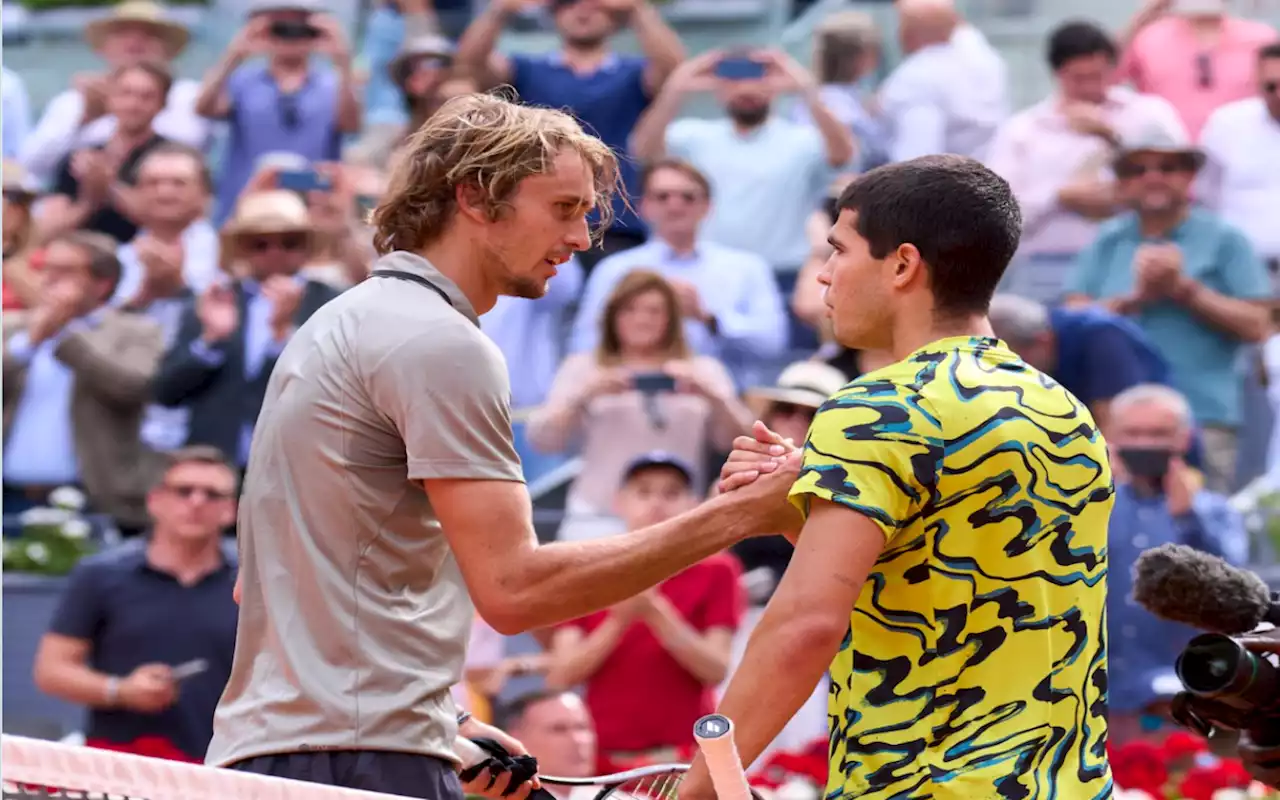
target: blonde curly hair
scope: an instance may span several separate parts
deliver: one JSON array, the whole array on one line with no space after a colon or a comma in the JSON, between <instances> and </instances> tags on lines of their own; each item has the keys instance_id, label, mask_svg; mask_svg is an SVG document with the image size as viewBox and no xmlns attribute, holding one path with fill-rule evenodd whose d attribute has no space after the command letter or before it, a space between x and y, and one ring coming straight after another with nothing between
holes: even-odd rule
<instances>
[{"instance_id":1,"label":"blonde curly hair","mask_svg":"<svg viewBox=\"0 0 1280 800\"><path fill-rule=\"evenodd\" d=\"M557 110L520 105L493 94L467 94L449 100L408 139L391 163L387 192L371 216L375 248L381 256L394 250L420 250L441 235L456 211L456 191L459 186L475 186L482 191L490 219L498 219L523 179L549 171L556 156L567 148L581 154L594 178L595 200L602 216L592 236L607 228L611 220L611 200L621 187L617 157L607 145L585 132L571 116Z\"/></svg>"}]
</instances>

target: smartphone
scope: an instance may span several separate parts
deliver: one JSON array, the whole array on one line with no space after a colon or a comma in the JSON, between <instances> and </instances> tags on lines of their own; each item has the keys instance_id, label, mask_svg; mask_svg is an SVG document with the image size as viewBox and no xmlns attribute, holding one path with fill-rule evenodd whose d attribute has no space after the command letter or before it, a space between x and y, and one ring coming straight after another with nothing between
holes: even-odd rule
<instances>
[{"instance_id":1,"label":"smartphone","mask_svg":"<svg viewBox=\"0 0 1280 800\"><path fill-rule=\"evenodd\" d=\"M208 670L208 662L204 659L195 659L176 666L171 671L172 676L175 681L181 681L196 676Z\"/></svg>"},{"instance_id":2,"label":"smartphone","mask_svg":"<svg viewBox=\"0 0 1280 800\"><path fill-rule=\"evenodd\" d=\"M749 57L727 57L718 62L714 71L715 76L724 80L734 81L749 80L759 80L765 76L766 68L764 64Z\"/></svg>"},{"instance_id":3,"label":"smartphone","mask_svg":"<svg viewBox=\"0 0 1280 800\"><path fill-rule=\"evenodd\" d=\"M653 373L636 374L633 378L633 384L636 390L644 393L653 394L665 392L675 392L675 379L666 373L657 372Z\"/></svg>"},{"instance_id":4,"label":"smartphone","mask_svg":"<svg viewBox=\"0 0 1280 800\"><path fill-rule=\"evenodd\" d=\"M314 191L329 191L332 183L328 177L320 174L313 169L280 171L277 177L277 188L302 193L308 193Z\"/></svg>"},{"instance_id":5,"label":"smartphone","mask_svg":"<svg viewBox=\"0 0 1280 800\"><path fill-rule=\"evenodd\" d=\"M308 22L292 20L277 20L272 22L269 29L271 37L277 39L285 41L295 41L315 39L321 35L320 29Z\"/></svg>"}]
</instances>

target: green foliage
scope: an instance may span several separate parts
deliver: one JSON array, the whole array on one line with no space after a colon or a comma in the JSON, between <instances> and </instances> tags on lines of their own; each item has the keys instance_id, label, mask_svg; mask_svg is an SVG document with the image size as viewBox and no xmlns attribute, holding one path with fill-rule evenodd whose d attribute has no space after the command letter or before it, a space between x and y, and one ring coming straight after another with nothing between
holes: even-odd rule
<instances>
[{"instance_id":1,"label":"green foliage","mask_svg":"<svg viewBox=\"0 0 1280 800\"><path fill-rule=\"evenodd\" d=\"M91 525L79 514L84 505L84 495L72 487L63 487L50 494L50 507L40 507L29 510L20 515L22 534L15 538L3 538L3 571L52 576L67 575L82 558L96 551L96 544L90 537Z\"/></svg>"}]
</instances>

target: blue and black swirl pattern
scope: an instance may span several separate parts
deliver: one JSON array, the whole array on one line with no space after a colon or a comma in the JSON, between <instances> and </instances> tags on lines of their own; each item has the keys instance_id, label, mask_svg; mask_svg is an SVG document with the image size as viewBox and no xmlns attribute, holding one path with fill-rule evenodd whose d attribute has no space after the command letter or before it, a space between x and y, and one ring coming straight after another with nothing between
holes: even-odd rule
<instances>
[{"instance_id":1,"label":"blue and black swirl pattern","mask_svg":"<svg viewBox=\"0 0 1280 800\"><path fill-rule=\"evenodd\" d=\"M803 470L791 496L804 511L813 496L843 505L873 520L887 537L885 547L852 612L849 632L831 667L829 798L1087 800L1112 797L1113 787L1106 756L1106 534L1114 490L1104 442L1086 408L1053 380L1029 367L996 339L946 338L847 386L820 409L809 433Z\"/></svg>"}]
</instances>

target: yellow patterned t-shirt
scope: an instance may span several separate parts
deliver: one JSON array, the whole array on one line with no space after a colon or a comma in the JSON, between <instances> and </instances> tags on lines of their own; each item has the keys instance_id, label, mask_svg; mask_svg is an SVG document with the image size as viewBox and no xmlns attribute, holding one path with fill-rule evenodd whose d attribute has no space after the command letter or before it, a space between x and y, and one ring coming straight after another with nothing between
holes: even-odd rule
<instances>
[{"instance_id":1,"label":"yellow patterned t-shirt","mask_svg":"<svg viewBox=\"0 0 1280 800\"><path fill-rule=\"evenodd\" d=\"M886 536L886 546L852 610L849 632L831 666L829 798L1093 800L1113 795L1106 756L1106 537L1114 490L1105 445L1087 409L1056 382L1028 366L996 339L959 337L939 340L895 364L861 377L825 403L813 421L792 500L805 512L813 496L841 505L873 519Z\"/></svg>"}]
</instances>

